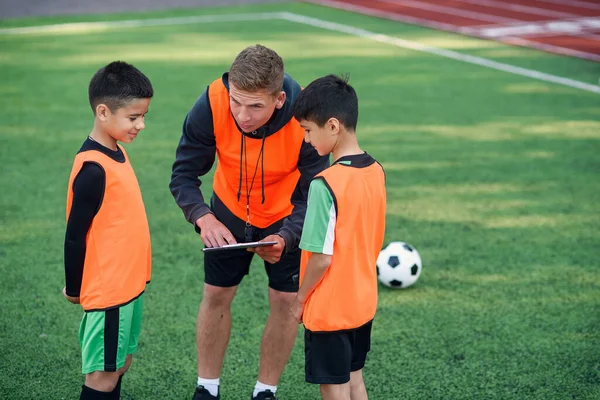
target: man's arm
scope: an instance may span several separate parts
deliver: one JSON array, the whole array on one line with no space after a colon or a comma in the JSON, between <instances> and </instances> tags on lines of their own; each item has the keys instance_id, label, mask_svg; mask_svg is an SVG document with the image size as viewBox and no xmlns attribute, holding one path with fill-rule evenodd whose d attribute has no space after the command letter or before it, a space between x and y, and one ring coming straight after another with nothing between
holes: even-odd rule
<instances>
[{"instance_id":1,"label":"man's arm","mask_svg":"<svg viewBox=\"0 0 600 400\"><path fill-rule=\"evenodd\" d=\"M317 152L310 144L303 142L299 156L298 167L301 174L300 178L292 195L291 200L293 207L292 214L284 220L282 228L276 233L283 238L285 242L285 251L291 251L298 247L302 233L302 229L306 213L309 187L314 176L321 172L329 166L329 156L319 156Z\"/></svg>"},{"instance_id":2,"label":"man's arm","mask_svg":"<svg viewBox=\"0 0 600 400\"><path fill-rule=\"evenodd\" d=\"M100 207L105 189L105 173L101 166L92 162L85 162L73 183L73 197L70 214L67 223L64 246L64 262L66 287L64 293L70 297L79 297L82 281L86 251L86 238L93 219Z\"/></svg>"},{"instance_id":3,"label":"man's arm","mask_svg":"<svg viewBox=\"0 0 600 400\"><path fill-rule=\"evenodd\" d=\"M209 172L215 162L216 146L212 117L207 89L200 97L187 115L183 124L182 134L176 152L176 159L173 165L170 186L170 190L176 202L183 212L186 219L195 226L197 219L211 212L209 207L204 198L200 189L201 181L199 177Z\"/></svg>"}]
</instances>

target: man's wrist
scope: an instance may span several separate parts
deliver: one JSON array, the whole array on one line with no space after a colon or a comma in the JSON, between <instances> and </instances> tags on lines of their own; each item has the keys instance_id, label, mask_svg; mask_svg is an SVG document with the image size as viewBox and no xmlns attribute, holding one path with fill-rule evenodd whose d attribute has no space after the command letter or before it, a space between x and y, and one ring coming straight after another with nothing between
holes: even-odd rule
<instances>
[{"instance_id":1,"label":"man's wrist","mask_svg":"<svg viewBox=\"0 0 600 400\"><path fill-rule=\"evenodd\" d=\"M203 225L205 222L206 221L212 217L212 218L216 218L213 213L209 211L209 212L206 213L202 215L196 219L195 224L196 230L200 231L203 229Z\"/></svg>"},{"instance_id":2,"label":"man's wrist","mask_svg":"<svg viewBox=\"0 0 600 400\"><path fill-rule=\"evenodd\" d=\"M282 254L286 254L287 252L291 250L293 239L290 234L286 231L285 230L281 230L275 233L275 234L283 239L284 248Z\"/></svg>"}]
</instances>

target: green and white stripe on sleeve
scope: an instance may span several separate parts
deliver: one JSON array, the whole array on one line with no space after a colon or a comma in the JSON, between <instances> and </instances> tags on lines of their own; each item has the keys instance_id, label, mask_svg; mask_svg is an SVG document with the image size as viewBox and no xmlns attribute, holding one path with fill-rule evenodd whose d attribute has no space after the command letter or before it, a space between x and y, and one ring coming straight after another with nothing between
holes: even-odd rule
<instances>
[{"instance_id":1,"label":"green and white stripe on sleeve","mask_svg":"<svg viewBox=\"0 0 600 400\"><path fill-rule=\"evenodd\" d=\"M308 203L301 239L299 247L304 250L314 253L333 255L333 246L335 237L336 213L335 201L333 196L323 179L317 178L312 181L309 188Z\"/></svg>"}]
</instances>

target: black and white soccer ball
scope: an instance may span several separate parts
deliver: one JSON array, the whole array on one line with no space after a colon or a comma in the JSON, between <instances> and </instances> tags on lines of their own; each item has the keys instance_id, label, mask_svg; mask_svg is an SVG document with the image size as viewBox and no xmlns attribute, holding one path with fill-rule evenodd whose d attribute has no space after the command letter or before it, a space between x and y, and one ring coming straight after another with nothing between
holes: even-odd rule
<instances>
[{"instance_id":1,"label":"black and white soccer ball","mask_svg":"<svg viewBox=\"0 0 600 400\"><path fill-rule=\"evenodd\" d=\"M404 242L391 242L388 246L381 251L377 260L377 273L379 281L386 286L393 288L402 289L406 288L414 284L418 279L421 273L422 263L420 256L416 249L412 246Z\"/></svg>"}]
</instances>

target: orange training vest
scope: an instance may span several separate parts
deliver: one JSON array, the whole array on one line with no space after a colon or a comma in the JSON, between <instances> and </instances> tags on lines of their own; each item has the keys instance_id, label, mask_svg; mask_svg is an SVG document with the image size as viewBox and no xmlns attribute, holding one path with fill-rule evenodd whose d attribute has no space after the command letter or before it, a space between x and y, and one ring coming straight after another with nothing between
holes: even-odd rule
<instances>
[{"instance_id":1,"label":"orange training vest","mask_svg":"<svg viewBox=\"0 0 600 400\"><path fill-rule=\"evenodd\" d=\"M95 162L103 168L106 176L105 190L101 205L92 222L86 238L86 250L80 299L83 309L87 311L110 308L124 304L139 296L144 290L151 277L151 246L148 222L138 182L124 149L120 146L127 160L121 164L99 151L91 150L78 153L75 158L69 181L66 216L68 220L71 209L73 197L72 185L84 162Z\"/></svg>"},{"instance_id":2,"label":"orange training vest","mask_svg":"<svg viewBox=\"0 0 600 400\"><path fill-rule=\"evenodd\" d=\"M265 201L262 205L261 183L261 162L257 163L263 138L245 138L247 161L248 185L252 185L252 177L255 176L250 196L250 224L260 228L264 228L291 214L292 210L291 197L300 176L297 166L299 153L304 137L304 132L296 119L292 118L287 124L274 134L266 137L263 151L264 163L264 179ZM214 177L213 190L226 207L237 217L245 221L247 220L246 207L246 167L242 168L242 180L241 195L238 202L238 192L240 173L240 164L245 161L240 156L241 133L236 125L230 109L229 94L220 77L209 86L209 99L212 112L218 162Z\"/></svg>"},{"instance_id":3,"label":"orange training vest","mask_svg":"<svg viewBox=\"0 0 600 400\"><path fill-rule=\"evenodd\" d=\"M304 326L311 331L334 331L358 328L374 318L377 305L377 286L376 261L384 240L386 203L385 179L383 170L377 162L369 166L360 168L339 164L335 164L318 175L324 179L332 191L337 205L337 211L332 261L322 280L306 301L303 318ZM300 280L302 282L311 253L302 249Z\"/></svg>"}]
</instances>

